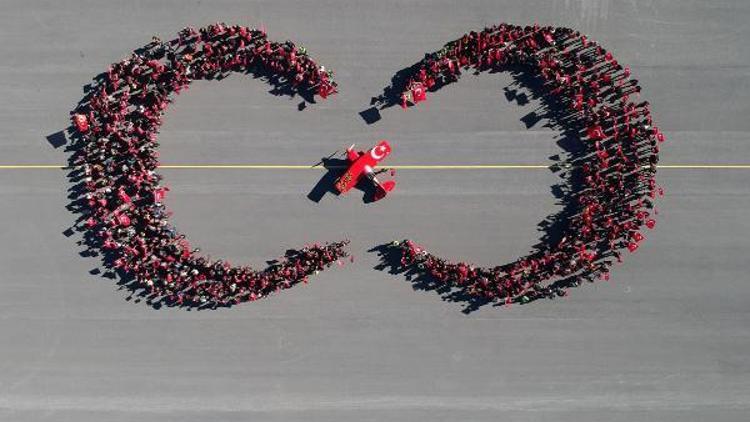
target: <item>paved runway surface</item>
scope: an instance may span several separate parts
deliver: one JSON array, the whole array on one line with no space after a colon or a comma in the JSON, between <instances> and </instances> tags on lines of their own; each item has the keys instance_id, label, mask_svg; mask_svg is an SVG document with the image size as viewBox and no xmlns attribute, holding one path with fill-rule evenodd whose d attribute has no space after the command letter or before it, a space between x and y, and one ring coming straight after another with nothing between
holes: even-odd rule
<instances>
[{"instance_id":1,"label":"paved runway surface","mask_svg":"<svg viewBox=\"0 0 750 422\"><path fill-rule=\"evenodd\" d=\"M435 292L415 291L404 277L373 269L379 260L370 247L407 236L446 256L467 258L479 264L503 263L528 251L540 236L536 224L560 208L550 189L560 178L548 170L402 170L394 196L376 204L363 204L360 193L312 202L306 197L323 173L317 170L165 170L176 225L208 254L257 265L307 241L351 238L355 263L327 270L307 284L259 302L216 311L159 310L126 299L113 280L90 274L100 261L79 256L78 237L64 235L75 217L65 209L67 182L63 170L0 170L0 420L7 421L554 421L746 421L750 412L750 280L748 274L750 170L661 170L658 178L668 194L660 203L661 219L643 247L614 271L610 282L576 288L568 298L507 308L487 306L467 315L460 303L445 302ZM0 0L0 164L65 164L66 154L46 139L66 127L69 112L92 77L157 34L167 39L185 25L201 26L217 21L267 26L271 38L296 40L336 74L341 94L298 112L299 99L269 95L267 85L237 74L221 82L197 82L171 106L160 138L164 164L310 164L352 142L365 146L384 136L396 145L390 164L552 164L558 134L538 124L528 129L520 119L539 106L508 101L503 88L516 89L509 75L469 76L435 94L420 109L387 109L379 122L367 126L359 115L395 72L469 30L498 22L553 24L578 28L611 49L620 61L630 64L669 139L662 153L663 164L750 164L750 3L744 0L626 1L425 1L58 1Z\"/></svg>"}]
</instances>

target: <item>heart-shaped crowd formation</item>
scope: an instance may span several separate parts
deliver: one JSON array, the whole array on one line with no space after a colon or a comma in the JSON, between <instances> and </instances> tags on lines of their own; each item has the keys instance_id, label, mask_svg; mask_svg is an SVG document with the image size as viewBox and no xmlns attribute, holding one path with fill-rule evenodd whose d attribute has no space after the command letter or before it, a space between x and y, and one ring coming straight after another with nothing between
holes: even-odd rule
<instances>
[{"instance_id":1,"label":"heart-shaped crowd formation","mask_svg":"<svg viewBox=\"0 0 750 422\"><path fill-rule=\"evenodd\" d=\"M94 253L101 252L108 269L121 272L132 291L140 291L152 304L207 307L224 306L255 299L288 288L347 256L346 241L313 245L287 252L285 257L262 271L202 257L168 221L169 212L162 202L169 189L161 184L158 168L157 134L171 96L185 90L194 79L218 79L233 71L263 75L278 91L325 98L337 91L332 75L310 58L305 50L291 42L269 42L265 31L217 23L201 29L185 28L176 39L164 42L158 39L114 65L96 79L92 88L73 113L72 195L78 198L79 226L85 233L84 241ZM564 294L563 289L595 275L606 278L613 257L619 260L622 247L634 251L643 238L639 228L655 225L650 212L658 188L654 178L661 133L652 125L648 103L630 101L641 89L610 53L570 28L524 27L503 24L465 35L411 67L406 77L396 80L378 100L384 107L398 100L404 108L424 100L427 92L457 80L463 69L503 71L514 65L543 78L545 91L566 111L565 126L579 130L587 151L576 166L584 186L575 196L577 210L569 219L561 242L509 264L487 269L436 258L411 241L394 242L389 249L398 253L404 269L432 277L436 283L461 289L474 296L508 303Z\"/></svg>"}]
</instances>

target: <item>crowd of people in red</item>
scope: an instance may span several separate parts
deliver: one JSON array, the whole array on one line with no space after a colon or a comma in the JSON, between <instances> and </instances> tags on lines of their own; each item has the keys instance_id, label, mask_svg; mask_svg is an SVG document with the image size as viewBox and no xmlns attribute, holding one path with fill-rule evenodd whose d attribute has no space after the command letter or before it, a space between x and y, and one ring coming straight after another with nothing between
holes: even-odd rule
<instances>
[{"instance_id":1,"label":"crowd of people in red","mask_svg":"<svg viewBox=\"0 0 750 422\"><path fill-rule=\"evenodd\" d=\"M660 143L664 141L664 134L653 124L648 101L640 101L640 87L628 67L622 65L603 47L574 30L566 28L530 26L525 27L503 24L476 32L471 32L448 44L440 51L426 55L423 60L410 68L410 73L404 78L400 103L405 108L425 100L426 93L458 80L464 70L485 71L505 70L514 65L540 77L546 94L554 98L564 111L569 123L577 128L585 149L576 171L583 184L573 196L577 211L570 217L561 240L538 250L509 264L484 269L464 262L451 262L431 254L411 240L395 242L391 245L400 258L402 269L429 276L436 285L459 289L481 299L509 304L566 295L567 288L581 284L581 280L609 279L609 270L613 262L620 262L623 250L636 251L644 238L643 229L655 227L655 197L664 193L655 180Z\"/></svg>"},{"instance_id":2,"label":"crowd of people in red","mask_svg":"<svg viewBox=\"0 0 750 422\"><path fill-rule=\"evenodd\" d=\"M152 301L185 306L227 305L259 298L302 281L346 256L345 241L304 247L287 255L262 271L200 256L167 220L170 214L163 202L168 190L158 173L157 133L172 95L185 90L194 79L216 79L232 72L258 72L273 76L272 83L283 84L293 92L313 92L323 98L337 91L331 74L313 61L304 49L291 42L278 43L269 41L264 31L218 23L201 29L185 28L176 39L164 43L158 39L109 68L72 115L76 153L71 160L81 189L85 215L81 222L95 246L107 256L106 264L132 275L136 283ZM602 47L573 29L503 24L465 35L413 66L399 101L404 108L425 100L427 93L457 80L464 70L491 71L519 65L543 78L545 91L556 98L579 127L586 152L578 171L584 186L574 194L578 212L569 218L565 234L559 242L506 265L484 268L461 262L451 262L434 256L410 240L393 243L403 266L431 277L439 284L460 288L477 297L508 303L560 296L583 279L609 279L609 268L625 249L635 252L644 238L643 229L655 227L654 197L664 193L655 180L659 146L665 136L653 125L648 101L640 101L640 88L626 68Z\"/></svg>"},{"instance_id":3,"label":"crowd of people in red","mask_svg":"<svg viewBox=\"0 0 750 422\"><path fill-rule=\"evenodd\" d=\"M137 288L153 302L185 306L222 306L257 299L300 282L307 282L307 277L348 256L344 249L347 241L312 245L293 251L266 269L259 271L246 266L231 266L229 262L209 259L200 255L168 221L169 213L163 202L168 190L156 170L159 162L157 134L171 95L186 89L193 80L219 78L231 72L253 72L273 76L275 83L284 83L292 92L310 90L324 99L337 91L331 74L309 57L304 48L289 41L282 43L269 41L264 31L218 23L201 29L185 28L176 39L166 42L155 38L150 44L110 67L72 115L76 153L71 160L80 184L85 215L81 222L94 246L105 254L107 265L132 275Z\"/></svg>"}]
</instances>

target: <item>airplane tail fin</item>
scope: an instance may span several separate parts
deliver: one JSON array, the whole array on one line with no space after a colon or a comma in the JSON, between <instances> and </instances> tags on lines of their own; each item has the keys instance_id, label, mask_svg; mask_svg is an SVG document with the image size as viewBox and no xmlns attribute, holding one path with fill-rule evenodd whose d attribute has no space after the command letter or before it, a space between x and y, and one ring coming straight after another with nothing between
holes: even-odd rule
<instances>
[{"instance_id":1,"label":"airplane tail fin","mask_svg":"<svg viewBox=\"0 0 750 422\"><path fill-rule=\"evenodd\" d=\"M392 191L395 188L396 182L392 180L389 180L382 183L383 184L378 184L375 193L374 197L374 201L377 201L386 197L387 193Z\"/></svg>"},{"instance_id":2,"label":"airplane tail fin","mask_svg":"<svg viewBox=\"0 0 750 422\"><path fill-rule=\"evenodd\" d=\"M346 149L345 153L347 158L350 162L354 162L359 156L359 155L354 149L355 144L353 144L348 148Z\"/></svg>"}]
</instances>

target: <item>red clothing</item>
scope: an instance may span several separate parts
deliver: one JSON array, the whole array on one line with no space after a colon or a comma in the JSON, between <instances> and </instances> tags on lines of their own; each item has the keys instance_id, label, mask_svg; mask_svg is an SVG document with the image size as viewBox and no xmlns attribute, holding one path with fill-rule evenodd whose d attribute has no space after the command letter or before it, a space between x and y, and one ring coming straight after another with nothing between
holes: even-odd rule
<instances>
[{"instance_id":1,"label":"red clothing","mask_svg":"<svg viewBox=\"0 0 750 422\"><path fill-rule=\"evenodd\" d=\"M73 118L74 125L75 125L77 130L82 133L84 133L88 132L89 128L89 124L88 119L85 115L79 114L75 114Z\"/></svg>"},{"instance_id":2,"label":"red clothing","mask_svg":"<svg viewBox=\"0 0 750 422\"><path fill-rule=\"evenodd\" d=\"M587 136L592 140L596 141L601 140L606 138L606 136L603 129L600 125L593 125L595 126L590 126L587 130Z\"/></svg>"}]
</instances>

